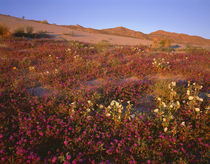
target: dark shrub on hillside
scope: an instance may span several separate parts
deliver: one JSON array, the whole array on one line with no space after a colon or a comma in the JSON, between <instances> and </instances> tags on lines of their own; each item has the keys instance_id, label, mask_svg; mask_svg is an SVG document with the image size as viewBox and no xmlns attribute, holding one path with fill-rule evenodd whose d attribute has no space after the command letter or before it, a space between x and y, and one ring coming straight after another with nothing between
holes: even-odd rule
<instances>
[{"instance_id":1,"label":"dark shrub on hillside","mask_svg":"<svg viewBox=\"0 0 210 164\"><path fill-rule=\"evenodd\" d=\"M0 24L0 36L5 36L9 34L9 28L7 26Z\"/></svg>"},{"instance_id":2,"label":"dark shrub on hillside","mask_svg":"<svg viewBox=\"0 0 210 164\"><path fill-rule=\"evenodd\" d=\"M15 30L13 34L14 37L19 37L34 38L51 38L51 36L44 31L40 31L36 33L33 33L33 27L29 26L27 28L26 26L26 31L25 33L25 29L22 27Z\"/></svg>"},{"instance_id":3,"label":"dark shrub on hillside","mask_svg":"<svg viewBox=\"0 0 210 164\"><path fill-rule=\"evenodd\" d=\"M32 34L34 29L33 28L32 26L27 26L26 29L26 33L28 34Z\"/></svg>"}]
</instances>

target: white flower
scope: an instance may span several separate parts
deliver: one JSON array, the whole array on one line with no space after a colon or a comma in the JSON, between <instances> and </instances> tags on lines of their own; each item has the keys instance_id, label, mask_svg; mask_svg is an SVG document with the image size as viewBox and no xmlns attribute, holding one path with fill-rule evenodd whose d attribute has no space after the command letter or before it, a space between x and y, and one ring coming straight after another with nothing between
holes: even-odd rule
<instances>
[{"instance_id":1,"label":"white flower","mask_svg":"<svg viewBox=\"0 0 210 164\"><path fill-rule=\"evenodd\" d=\"M199 101L203 102L203 99L197 96L196 99Z\"/></svg>"},{"instance_id":2,"label":"white flower","mask_svg":"<svg viewBox=\"0 0 210 164\"><path fill-rule=\"evenodd\" d=\"M118 109L118 112L121 113L122 112L121 109Z\"/></svg>"},{"instance_id":3,"label":"white flower","mask_svg":"<svg viewBox=\"0 0 210 164\"><path fill-rule=\"evenodd\" d=\"M91 111L90 108L87 108L86 111L89 112Z\"/></svg>"},{"instance_id":4,"label":"white flower","mask_svg":"<svg viewBox=\"0 0 210 164\"><path fill-rule=\"evenodd\" d=\"M162 104L165 109L166 105L163 101L162 103Z\"/></svg>"},{"instance_id":5,"label":"white flower","mask_svg":"<svg viewBox=\"0 0 210 164\"><path fill-rule=\"evenodd\" d=\"M161 101L161 98L159 97L156 99L159 101Z\"/></svg>"},{"instance_id":6,"label":"white flower","mask_svg":"<svg viewBox=\"0 0 210 164\"><path fill-rule=\"evenodd\" d=\"M163 118L163 122L166 122L166 118Z\"/></svg>"},{"instance_id":7,"label":"white flower","mask_svg":"<svg viewBox=\"0 0 210 164\"><path fill-rule=\"evenodd\" d=\"M190 90L187 90L187 95L190 95Z\"/></svg>"},{"instance_id":8,"label":"white flower","mask_svg":"<svg viewBox=\"0 0 210 164\"><path fill-rule=\"evenodd\" d=\"M200 112L200 109L199 108L195 108L196 113L197 112Z\"/></svg>"},{"instance_id":9,"label":"white flower","mask_svg":"<svg viewBox=\"0 0 210 164\"><path fill-rule=\"evenodd\" d=\"M155 109L154 112L157 113L158 113L159 109Z\"/></svg>"},{"instance_id":10,"label":"white flower","mask_svg":"<svg viewBox=\"0 0 210 164\"><path fill-rule=\"evenodd\" d=\"M209 110L210 108L210 106L207 106L206 109Z\"/></svg>"},{"instance_id":11,"label":"white flower","mask_svg":"<svg viewBox=\"0 0 210 164\"><path fill-rule=\"evenodd\" d=\"M120 106L119 102L115 102L115 104L117 107L121 107Z\"/></svg>"},{"instance_id":12,"label":"white flower","mask_svg":"<svg viewBox=\"0 0 210 164\"><path fill-rule=\"evenodd\" d=\"M171 82L172 86L176 86L176 82L172 82L172 84Z\"/></svg>"},{"instance_id":13,"label":"white flower","mask_svg":"<svg viewBox=\"0 0 210 164\"><path fill-rule=\"evenodd\" d=\"M134 118L135 116L135 114L133 114L129 116L131 117L129 118Z\"/></svg>"},{"instance_id":14,"label":"white flower","mask_svg":"<svg viewBox=\"0 0 210 164\"><path fill-rule=\"evenodd\" d=\"M170 119L174 119L174 116L172 115L171 114Z\"/></svg>"},{"instance_id":15,"label":"white flower","mask_svg":"<svg viewBox=\"0 0 210 164\"><path fill-rule=\"evenodd\" d=\"M166 126L164 129L164 132L167 132L168 128Z\"/></svg>"},{"instance_id":16,"label":"white flower","mask_svg":"<svg viewBox=\"0 0 210 164\"><path fill-rule=\"evenodd\" d=\"M34 66L30 66L29 69L31 71L35 70L35 67Z\"/></svg>"},{"instance_id":17,"label":"white flower","mask_svg":"<svg viewBox=\"0 0 210 164\"><path fill-rule=\"evenodd\" d=\"M100 109L103 109L104 106L101 104L99 106Z\"/></svg>"},{"instance_id":18,"label":"white flower","mask_svg":"<svg viewBox=\"0 0 210 164\"><path fill-rule=\"evenodd\" d=\"M176 102L177 106L180 106L180 102L178 101Z\"/></svg>"},{"instance_id":19,"label":"white flower","mask_svg":"<svg viewBox=\"0 0 210 164\"><path fill-rule=\"evenodd\" d=\"M115 100L111 100L113 101L109 104L112 106L114 106L116 102Z\"/></svg>"},{"instance_id":20,"label":"white flower","mask_svg":"<svg viewBox=\"0 0 210 164\"><path fill-rule=\"evenodd\" d=\"M185 126L185 122L183 122L182 121L181 126Z\"/></svg>"},{"instance_id":21,"label":"white flower","mask_svg":"<svg viewBox=\"0 0 210 164\"><path fill-rule=\"evenodd\" d=\"M130 104L130 101L127 101L128 104Z\"/></svg>"},{"instance_id":22,"label":"white flower","mask_svg":"<svg viewBox=\"0 0 210 164\"><path fill-rule=\"evenodd\" d=\"M88 102L87 100L88 104L91 104L91 101L89 99Z\"/></svg>"},{"instance_id":23,"label":"white flower","mask_svg":"<svg viewBox=\"0 0 210 164\"><path fill-rule=\"evenodd\" d=\"M91 120L92 118L92 116L87 116L87 120Z\"/></svg>"},{"instance_id":24,"label":"white flower","mask_svg":"<svg viewBox=\"0 0 210 164\"><path fill-rule=\"evenodd\" d=\"M75 105L76 102L72 102L71 105Z\"/></svg>"},{"instance_id":25,"label":"white flower","mask_svg":"<svg viewBox=\"0 0 210 164\"><path fill-rule=\"evenodd\" d=\"M110 117L112 115L110 113L106 113L106 117Z\"/></svg>"},{"instance_id":26,"label":"white flower","mask_svg":"<svg viewBox=\"0 0 210 164\"><path fill-rule=\"evenodd\" d=\"M193 96L189 96L188 98L189 100L193 100L195 98Z\"/></svg>"}]
</instances>

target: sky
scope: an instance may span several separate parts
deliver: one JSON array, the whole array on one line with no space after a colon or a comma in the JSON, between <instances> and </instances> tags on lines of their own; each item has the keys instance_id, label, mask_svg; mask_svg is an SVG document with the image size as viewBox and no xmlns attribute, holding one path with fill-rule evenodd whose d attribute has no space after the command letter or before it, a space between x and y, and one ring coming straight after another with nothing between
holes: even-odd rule
<instances>
[{"instance_id":1,"label":"sky","mask_svg":"<svg viewBox=\"0 0 210 164\"><path fill-rule=\"evenodd\" d=\"M183 33L191 35L195 35L210 39L210 0L0 0L0 14L11 15L11 16L20 17L24 16L25 19L42 20L46 20L50 23L55 23L61 25L73 25L78 24L84 26L98 29L111 28L119 26L122 26L133 30L140 31L147 34L159 30L163 30L171 32Z\"/></svg>"}]
</instances>

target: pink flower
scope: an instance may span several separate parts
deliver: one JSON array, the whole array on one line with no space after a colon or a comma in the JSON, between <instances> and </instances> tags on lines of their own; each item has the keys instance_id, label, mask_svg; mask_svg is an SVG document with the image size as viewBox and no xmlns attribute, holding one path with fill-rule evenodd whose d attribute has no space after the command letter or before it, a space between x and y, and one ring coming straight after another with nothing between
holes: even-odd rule
<instances>
[{"instance_id":1,"label":"pink flower","mask_svg":"<svg viewBox=\"0 0 210 164\"><path fill-rule=\"evenodd\" d=\"M73 159L72 164L76 164L77 162L74 160Z\"/></svg>"},{"instance_id":2,"label":"pink flower","mask_svg":"<svg viewBox=\"0 0 210 164\"><path fill-rule=\"evenodd\" d=\"M67 155L67 160L70 160L71 159L71 155Z\"/></svg>"},{"instance_id":3,"label":"pink flower","mask_svg":"<svg viewBox=\"0 0 210 164\"><path fill-rule=\"evenodd\" d=\"M68 141L64 141L65 146L69 145L68 144Z\"/></svg>"},{"instance_id":4,"label":"pink flower","mask_svg":"<svg viewBox=\"0 0 210 164\"><path fill-rule=\"evenodd\" d=\"M57 157L53 157L52 162L53 163L55 163L57 159Z\"/></svg>"}]
</instances>

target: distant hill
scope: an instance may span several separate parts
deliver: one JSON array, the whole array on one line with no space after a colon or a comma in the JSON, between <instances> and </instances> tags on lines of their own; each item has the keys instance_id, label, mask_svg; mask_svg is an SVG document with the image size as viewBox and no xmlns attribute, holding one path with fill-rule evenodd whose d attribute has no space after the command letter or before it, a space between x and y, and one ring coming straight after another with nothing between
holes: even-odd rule
<instances>
[{"instance_id":1,"label":"distant hill","mask_svg":"<svg viewBox=\"0 0 210 164\"><path fill-rule=\"evenodd\" d=\"M210 46L210 39L206 39L199 36L193 36L185 34L170 32L165 31L161 30L156 31L149 34L145 34L141 32L132 30L124 27L120 27L110 28L100 30L91 28L86 28L82 26L78 25L71 25L67 26L64 26L75 30L83 31L91 33L96 33L114 35L123 36L137 38L146 40L150 40L159 39L157 40L167 39L171 40L172 43L175 43L189 45L201 45Z\"/></svg>"},{"instance_id":2,"label":"distant hill","mask_svg":"<svg viewBox=\"0 0 210 164\"><path fill-rule=\"evenodd\" d=\"M111 34L123 36L131 37L143 39L147 39L148 41L149 37L147 35L141 32L136 31L128 29L129 28L121 27L117 27L115 28L111 28L100 30L108 34Z\"/></svg>"},{"instance_id":3,"label":"distant hill","mask_svg":"<svg viewBox=\"0 0 210 164\"><path fill-rule=\"evenodd\" d=\"M86 28L80 25L71 25L67 26L65 25L62 27L67 27L72 29L86 32L93 33L108 34L122 36L131 37L135 38L144 39L148 40L150 38L147 35L141 32L136 31L132 30L129 29L124 27L120 27L104 29L100 30L91 28Z\"/></svg>"},{"instance_id":4,"label":"distant hill","mask_svg":"<svg viewBox=\"0 0 210 164\"><path fill-rule=\"evenodd\" d=\"M80 25L64 25L48 24L47 20L42 21L32 20L28 20L15 17L11 16L5 15L0 14L0 24L4 24L9 27L10 31L14 31L16 29L20 27L24 27L31 26L34 28L34 31L47 31L56 38L63 38L69 40L76 40L80 41L93 43L97 43L103 40L106 40L113 44L126 45L140 45L138 44L147 45L151 45L154 39L162 40L163 39L170 39L173 44L177 44L185 46L188 45L205 47L206 48L210 48L210 39L206 39L199 36L193 36L185 34L181 34L172 32L169 32L161 30L153 32L149 34L145 34L141 32L132 30L124 27L119 27L103 29L99 30L100 29L88 28L84 27Z\"/></svg>"},{"instance_id":5,"label":"distant hill","mask_svg":"<svg viewBox=\"0 0 210 164\"><path fill-rule=\"evenodd\" d=\"M157 30L159 31L153 32L149 34L148 35L150 39L159 39L157 40L165 39L165 38L169 39L173 42L175 43L186 44L201 45L205 45L210 46L210 39L206 39L198 36L191 36L191 35L175 33L171 32L167 32L162 30Z\"/></svg>"}]
</instances>

